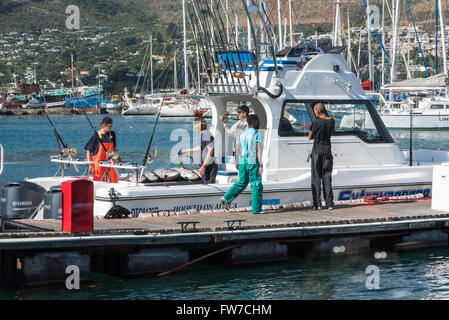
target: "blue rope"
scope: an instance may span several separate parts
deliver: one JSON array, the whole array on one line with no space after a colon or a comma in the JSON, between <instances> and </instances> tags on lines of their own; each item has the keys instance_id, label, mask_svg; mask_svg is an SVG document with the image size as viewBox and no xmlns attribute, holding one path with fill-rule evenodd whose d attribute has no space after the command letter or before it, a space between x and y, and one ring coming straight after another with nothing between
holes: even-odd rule
<instances>
[{"instance_id":1,"label":"blue rope","mask_svg":"<svg viewBox=\"0 0 449 320\"><path fill-rule=\"evenodd\" d=\"M302 26L297 15L293 5L292 6L291 5L292 9L292 10L295 16L299 26L301 32L302 32L305 43L308 45L308 42L305 34L302 28Z\"/></svg>"},{"instance_id":2,"label":"blue rope","mask_svg":"<svg viewBox=\"0 0 449 320\"><path fill-rule=\"evenodd\" d=\"M412 22L414 27L415 35L417 39L421 55L425 67L426 73L427 78L429 75L427 68L427 66L424 57L421 45L414 20L410 5L408 0L406 0L408 7Z\"/></svg>"}]
</instances>

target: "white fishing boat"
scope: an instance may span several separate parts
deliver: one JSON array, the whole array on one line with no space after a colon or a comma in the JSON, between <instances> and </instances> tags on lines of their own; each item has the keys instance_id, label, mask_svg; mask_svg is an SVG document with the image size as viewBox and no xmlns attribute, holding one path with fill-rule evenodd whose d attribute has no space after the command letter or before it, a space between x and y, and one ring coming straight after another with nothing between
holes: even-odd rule
<instances>
[{"instance_id":1,"label":"white fishing boat","mask_svg":"<svg viewBox=\"0 0 449 320\"><path fill-rule=\"evenodd\" d=\"M341 125L343 117L337 118L338 127L332 139L334 160L333 183L335 200L347 200L373 196L391 196L421 194L431 197L432 171L434 165L449 162L449 152L432 150L414 151L413 166L409 166L408 157L393 140L375 109L341 55L329 54L317 54L301 69L278 70L277 76L274 69L259 72L258 80L254 75L245 90L249 93L235 93L236 88L227 87L227 93L218 86L209 86L208 101L212 111L212 132L216 139L216 155L223 160L219 170L216 184L207 185L179 182L140 184L124 181L114 184L95 182L94 208L96 216L103 216L113 207L111 188L116 196L115 202L129 210L135 218L141 213L149 213L162 210L178 211L191 210L207 210L220 208L219 199L238 178L233 162L232 149L232 136L225 135L223 123L217 117L224 113L226 106L237 101L247 103L260 118L264 152L263 159L265 166L263 176L264 191L263 196L264 205L284 204L311 200L311 181L309 157L313 144L307 137L310 124L313 119L312 104L316 101L324 101L329 108L337 104L340 109L345 106L349 114L362 115L369 120L370 126L365 126L368 121L356 122L352 125ZM73 177L47 177L28 180L47 189ZM245 207L250 205L250 192L249 187L230 207ZM266 85L258 91L257 80Z\"/></svg>"}]
</instances>

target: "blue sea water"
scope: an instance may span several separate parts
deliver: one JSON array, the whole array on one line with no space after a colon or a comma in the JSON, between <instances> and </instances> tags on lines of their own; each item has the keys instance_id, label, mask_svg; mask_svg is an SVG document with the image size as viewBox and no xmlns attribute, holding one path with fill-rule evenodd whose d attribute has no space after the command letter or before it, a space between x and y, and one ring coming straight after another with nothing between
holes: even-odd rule
<instances>
[{"instance_id":1,"label":"blue sea water","mask_svg":"<svg viewBox=\"0 0 449 320\"><path fill-rule=\"evenodd\" d=\"M92 274L92 282L81 285L81 290L68 291L62 283L60 288L43 288L21 291L0 290L0 299L207 299L449 299L449 248L440 248L409 252L388 252L385 259L376 259L373 254L360 256L314 259L290 258L286 263L244 268L227 268L198 263L190 267L190 272L160 278L146 277L131 279L123 279L96 273ZM45 117L33 116L15 117L0 117L0 141L5 151L5 169L0 178L0 186L8 181L31 177L54 175L58 166L49 162L49 157L58 153L52 129ZM123 159L141 162L155 123L155 117L130 117L112 116L120 150ZM173 130L192 135L192 119L162 119L159 124L153 146L159 150L153 167L164 166L170 159L170 152L180 139L176 133L171 139ZM84 158L83 147L93 132L83 115L55 116L54 120L61 135L68 144L80 150L80 158ZM419 131L413 133L414 148L449 150L449 131L429 132ZM366 268L373 265L379 268L379 289L368 289L366 283L368 276ZM392 131L393 138L404 150L409 148L409 131ZM99 123L103 115L91 115L92 123Z\"/></svg>"}]
</instances>

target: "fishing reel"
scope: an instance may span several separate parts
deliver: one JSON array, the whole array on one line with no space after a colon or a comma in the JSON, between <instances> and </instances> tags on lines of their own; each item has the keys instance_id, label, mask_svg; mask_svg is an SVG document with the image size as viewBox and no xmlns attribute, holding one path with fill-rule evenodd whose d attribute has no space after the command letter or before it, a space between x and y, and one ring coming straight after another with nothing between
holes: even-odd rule
<instances>
[{"instance_id":1,"label":"fishing reel","mask_svg":"<svg viewBox=\"0 0 449 320\"><path fill-rule=\"evenodd\" d=\"M67 156L72 157L76 156L78 153L78 152L77 148L70 148L66 147L68 148L64 148L62 151L63 156Z\"/></svg>"},{"instance_id":2,"label":"fishing reel","mask_svg":"<svg viewBox=\"0 0 449 320\"><path fill-rule=\"evenodd\" d=\"M153 154L149 154L146 160L147 163L152 164L155 160L157 156L157 150L156 148Z\"/></svg>"},{"instance_id":3,"label":"fishing reel","mask_svg":"<svg viewBox=\"0 0 449 320\"><path fill-rule=\"evenodd\" d=\"M109 151L106 153L108 158L108 159L117 160L120 156L119 152L114 150L113 151Z\"/></svg>"},{"instance_id":4,"label":"fishing reel","mask_svg":"<svg viewBox=\"0 0 449 320\"><path fill-rule=\"evenodd\" d=\"M244 79L246 75L244 72L243 72L238 71L234 73L233 76L238 79Z\"/></svg>"}]
</instances>

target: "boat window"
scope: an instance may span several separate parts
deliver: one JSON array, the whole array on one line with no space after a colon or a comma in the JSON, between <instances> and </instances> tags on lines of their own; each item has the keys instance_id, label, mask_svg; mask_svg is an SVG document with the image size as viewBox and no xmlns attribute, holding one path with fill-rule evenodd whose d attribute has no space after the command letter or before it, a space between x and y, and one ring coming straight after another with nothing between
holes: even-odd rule
<instances>
[{"instance_id":1,"label":"boat window","mask_svg":"<svg viewBox=\"0 0 449 320\"><path fill-rule=\"evenodd\" d=\"M335 134L340 135L356 135L366 142L374 142L385 141L378 127L375 123L365 103L325 103L326 109L331 117L335 118L336 122L335 130Z\"/></svg>"},{"instance_id":2,"label":"boat window","mask_svg":"<svg viewBox=\"0 0 449 320\"><path fill-rule=\"evenodd\" d=\"M430 109L444 109L444 105L432 105L431 104Z\"/></svg>"},{"instance_id":3,"label":"boat window","mask_svg":"<svg viewBox=\"0 0 449 320\"><path fill-rule=\"evenodd\" d=\"M283 108L278 131L280 136L307 136L312 122L306 103L299 103L293 102L291 103L286 103Z\"/></svg>"},{"instance_id":4,"label":"boat window","mask_svg":"<svg viewBox=\"0 0 449 320\"><path fill-rule=\"evenodd\" d=\"M230 126L237 122L239 120L238 117L237 109L240 105L244 105L248 106L251 115L253 112L252 107L252 103L249 101L237 101L239 102L233 101L227 101L225 105L225 117Z\"/></svg>"}]
</instances>

